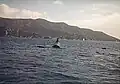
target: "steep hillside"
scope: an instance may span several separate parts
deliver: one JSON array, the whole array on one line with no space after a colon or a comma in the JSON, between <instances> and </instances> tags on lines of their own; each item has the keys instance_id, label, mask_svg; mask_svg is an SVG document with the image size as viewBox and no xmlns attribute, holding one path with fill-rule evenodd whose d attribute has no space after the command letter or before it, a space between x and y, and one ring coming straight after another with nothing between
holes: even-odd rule
<instances>
[{"instance_id":1,"label":"steep hillside","mask_svg":"<svg viewBox=\"0 0 120 84\"><path fill-rule=\"evenodd\" d=\"M4 18L0 18L0 26L1 32L5 30L7 30L9 35L12 36L16 36L31 37L31 36L34 37L49 36L53 37L57 37L62 36L63 38L72 39L82 39L84 38L88 40L98 40L113 41L120 40L118 39L113 37L106 34L105 33L91 30L90 29L80 28L76 26L71 26L65 23L61 22L55 23L57 22L52 22L42 19L14 19ZM0 34L2 37L3 35Z\"/></svg>"}]
</instances>

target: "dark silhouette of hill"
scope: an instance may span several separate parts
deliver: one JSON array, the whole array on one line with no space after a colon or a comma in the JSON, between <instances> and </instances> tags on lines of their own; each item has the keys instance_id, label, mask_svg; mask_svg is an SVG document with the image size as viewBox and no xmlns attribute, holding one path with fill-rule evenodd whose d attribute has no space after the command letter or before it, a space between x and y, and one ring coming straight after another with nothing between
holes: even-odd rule
<instances>
[{"instance_id":1,"label":"dark silhouette of hill","mask_svg":"<svg viewBox=\"0 0 120 84\"><path fill-rule=\"evenodd\" d=\"M4 36L3 35L1 32L4 32L6 29L8 32L9 36L16 36L29 37L33 36L31 37L41 37L45 36L58 37L62 36L63 38L70 39L84 39L82 38L89 40L96 40L109 41L113 41L120 40L116 38L108 35L102 32L90 30L91 29L80 28L76 26L72 26L67 24L63 22L51 22L44 19L17 19L1 18L0 19L0 29L1 33L0 36Z\"/></svg>"}]
</instances>

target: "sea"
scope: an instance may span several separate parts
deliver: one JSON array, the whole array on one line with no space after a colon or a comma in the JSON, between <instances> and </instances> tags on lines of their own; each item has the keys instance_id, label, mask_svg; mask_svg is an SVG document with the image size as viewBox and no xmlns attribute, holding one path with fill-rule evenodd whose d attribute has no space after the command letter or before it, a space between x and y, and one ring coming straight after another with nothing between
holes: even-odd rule
<instances>
[{"instance_id":1,"label":"sea","mask_svg":"<svg viewBox=\"0 0 120 84\"><path fill-rule=\"evenodd\" d=\"M61 47L60 49L49 47L53 45L56 39L51 39L31 38L25 38L5 37L1 37L0 40L0 84L120 84L120 44L119 42L107 41L96 41L84 40L86 41L78 40L65 40L61 39L60 41ZM48 47L43 48L37 47L40 45L45 46L50 46Z\"/></svg>"}]
</instances>

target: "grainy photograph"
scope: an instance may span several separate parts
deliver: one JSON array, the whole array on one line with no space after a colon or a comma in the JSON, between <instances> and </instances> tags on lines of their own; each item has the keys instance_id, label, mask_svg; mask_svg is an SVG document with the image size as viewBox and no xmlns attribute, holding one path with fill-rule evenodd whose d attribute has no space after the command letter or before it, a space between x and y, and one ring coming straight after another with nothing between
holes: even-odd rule
<instances>
[{"instance_id":1,"label":"grainy photograph","mask_svg":"<svg viewBox=\"0 0 120 84\"><path fill-rule=\"evenodd\" d=\"M120 84L120 0L0 0L0 84Z\"/></svg>"}]
</instances>

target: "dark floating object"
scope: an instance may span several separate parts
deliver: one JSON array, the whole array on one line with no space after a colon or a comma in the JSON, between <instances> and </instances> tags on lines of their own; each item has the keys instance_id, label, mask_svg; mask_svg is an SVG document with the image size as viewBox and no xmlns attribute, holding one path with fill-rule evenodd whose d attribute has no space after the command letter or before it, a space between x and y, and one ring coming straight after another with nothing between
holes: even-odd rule
<instances>
[{"instance_id":1,"label":"dark floating object","mask_svg":"<svg viewBox=\"0 0 120 84\"><path fill-rule=\"evenodd\" d=\"M43 48L47 48L43 46L38 46L36 47Z\"/></svg>"},{"instance_id":2,"label":"dark floating object","mask_svg":"<svg viewBox=\"0 0 120 84\"><path fill-rule=\"evenodd\" d=\"M96 51L96 53L101 54L100 52Z\"/></svg>"},{"instance_id":3,"label":"dark floating object","mask_svg":"<svg viewBox=\"0 0 120 84\"><path fill-rule=\"evenodd\" d=\"M101 48L104 49L108 49L106 48Z\"/></svg>"},{"instance_id":4,"label":"dark floating object","mask_svg":"<svg viewBox=\"0 0 120 84\"><path fill-rule=\"evenodd\" d=\"M53 45L52 48L59 48L61 47L57 45Z\"/></svg>"},{"instance_id":5,"label":"dark floating object","mask_svg":"<svg viewBox=\"0 0 120 84\"><path fill-rule=\"evenodd\" d=\"M105 55L105 53L103 52L96 51L96 53L101 55Z\"/></svg>"},{"instance_id":6,"label":"dark floating object","mask_svg":"<svg viewBox=\"0 0 120 84\"><path fill-rule=\"evenodd\" d=\"M59 38L58 37L54 45L50 47L51 46L44 46L40 45L36 47L43 48L60 48Z\"/></svg>"},{"instance_id":7,"label":"dark floating object","mask_svg":"<svg viewBox=\"0 0 120 84\"><path fill-rule=\"evenodd\" d=\"M58 37L55 43L52 47L53 48L60 48L59 38Z\"/></svg>"}]
</instances>

